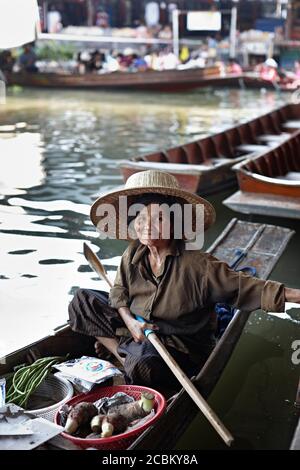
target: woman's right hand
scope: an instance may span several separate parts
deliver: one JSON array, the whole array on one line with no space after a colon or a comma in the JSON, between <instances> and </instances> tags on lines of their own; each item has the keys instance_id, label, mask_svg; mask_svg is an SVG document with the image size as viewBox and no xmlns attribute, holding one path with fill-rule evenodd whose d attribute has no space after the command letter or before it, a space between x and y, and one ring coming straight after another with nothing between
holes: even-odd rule
<instances>
[{"instance_id":1,"label":"woman's right hand","mask_svg":"<svg viewBox=\"0 0 300 470\"><path fill-rule=\"evenodd\" d=\"M139 343L140 342L144 341L146 337L145 338L144 331L147 329L156 330L160 329L157 326L151 323L143 322L141 322L133 318L128 322L127 323L127 327L129 330L135 342Z\"/></svg>"}]
</instances>

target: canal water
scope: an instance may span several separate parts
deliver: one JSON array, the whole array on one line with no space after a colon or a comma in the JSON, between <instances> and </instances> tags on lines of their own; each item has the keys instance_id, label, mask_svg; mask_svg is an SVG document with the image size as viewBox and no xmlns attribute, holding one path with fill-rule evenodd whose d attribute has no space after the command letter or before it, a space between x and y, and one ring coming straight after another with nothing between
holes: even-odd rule
<instances>
[{"instance_id":1,"label":"canal water","mask_svg":"<svg viewBox=\"0 0 300 470\"><path fill-rule=\"evenodd\" d=\"M285 102L289 97L271 92L257 92L236 90L200 91L183 94L128 94L122 93L42 91L14 88L8 92L7 103L0 108L0 357L48 334L67 320L67 306L77 287L108 289L88 267L82 252L83 241L89 242L100 255L112 279L126 243L116 241L100 241L89 219L89 207L99 193L123 184L117 165L121 159L152 152L193 140L228 127L267 111ZM230 361L209 401L236 438L236 448L272 449L287 448L296 417L293 405L300 367L292 362L292 343L299 339L300 309L290 308L283 315L267 314L259 311L252 314ZM275 223L293 228L296 234L272 275L272 279L300 288L299 263L300 223L286 219L264 219L264 222ZM177 444L178 449L222 449L223 444L203 418L199 415ZM209 198L217 210L217 223L207 234L205 244L210 244L235 214L221 204L230 191Z\"/></svg>"}]
</instances>

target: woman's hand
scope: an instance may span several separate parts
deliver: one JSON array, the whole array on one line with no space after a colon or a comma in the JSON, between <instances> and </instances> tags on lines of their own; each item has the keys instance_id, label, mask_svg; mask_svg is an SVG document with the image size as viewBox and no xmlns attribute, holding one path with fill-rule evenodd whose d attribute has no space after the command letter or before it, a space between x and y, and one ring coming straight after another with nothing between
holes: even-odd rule
<instances>
[{"instance_id":1,"label":"woman's hand","mask_svg":"<svg viewBox=\"0 0 300 470\"><path fill-rule=\"evenodd\" d=\"M135 320L132 316L132 319L128 322L127 323L127 327L129 330L135 342L141 342L145 340L144 330L149 329L156 330L160 329L157 326L151 323L143 322L143 323L137 320Z\"/></svg>"},{"instance_id":2,"label":"woman's hand","mask_svg":"<svg viewBox=\"0 0 300 470\"><path fill-rule=\"evenodd\" d=\"M285 299L287 302L300 303L300 289L294 289L285 287Z\"/></svg>"},{"instance_id":3,"label":"woman's hand","mask_svg":"<svg viewBox=\"0 0 300 470\"><path fill-rule=\"evenodd\" d=\"M145 340L144 330L147 329L158 330L159 328L155 324L144 322L143 323L135 319L128 308L126 307L119 307L118 311L121 317L126 325L132 336L135 342L140 342L144 340Z\"/></svg>"}]
</instances>

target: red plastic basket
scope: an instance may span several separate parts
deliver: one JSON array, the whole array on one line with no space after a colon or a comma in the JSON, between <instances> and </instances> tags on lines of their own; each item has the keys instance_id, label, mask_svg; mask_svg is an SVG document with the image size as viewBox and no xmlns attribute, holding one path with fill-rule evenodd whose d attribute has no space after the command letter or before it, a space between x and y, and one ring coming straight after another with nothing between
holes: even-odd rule
<instances>
[{"instance_id":1,"label":"red plastic basket","mask_svg":"<svg viewBox=\"0 0 300 470\"><path fill-rule=\"evenodd\" d=\"M61 435L83 449L91 447L103 450L126 450L132 442L148 427L154 424L161 416L164 412L166 407L166 399L158 392L150 388L142 386L128 385L121 385L117 386L102 387L86 394L81 394L67 401L64 406L67 405L75 405L83 401L94 402L101 398L106 396L109 397L118 392L123 392L131 396L136 400L140 398L141 392L152 392L154 395L154 403L155 415L148 422L133 430L107 438L95 439L87 439L76 437L63 432ZM56 424L60 424L60 411L59 409L55 416L55 420Z\"/></svg>"}]
</instances>

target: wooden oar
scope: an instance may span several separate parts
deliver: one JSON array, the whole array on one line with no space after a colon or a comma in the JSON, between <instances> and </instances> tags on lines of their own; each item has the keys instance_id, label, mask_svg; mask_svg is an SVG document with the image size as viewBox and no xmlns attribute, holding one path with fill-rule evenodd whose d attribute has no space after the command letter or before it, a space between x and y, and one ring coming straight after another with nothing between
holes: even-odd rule
<instances>
[{"instance_id":1,"label":"wooden oar","mask_svg":"<svg viewBox=\"0 0 300 470\"><path fill-rule=\"evenodd\" d=\"M154 332L153 330L148 329L144 331L145 335L160 355L180 383L202 412L227 445L230 446L234 439L230 432L226 428L208 404L201 395L197 389L187 376L182 370L162 343ZM108 283L109 287L113 286L112 282L110 281L102 264L98 257L85 242L84 244L84 254L90 265L98 275ZM141 317L137 316L138 321L146 321Z\"/></svg>"}]
</instances>

